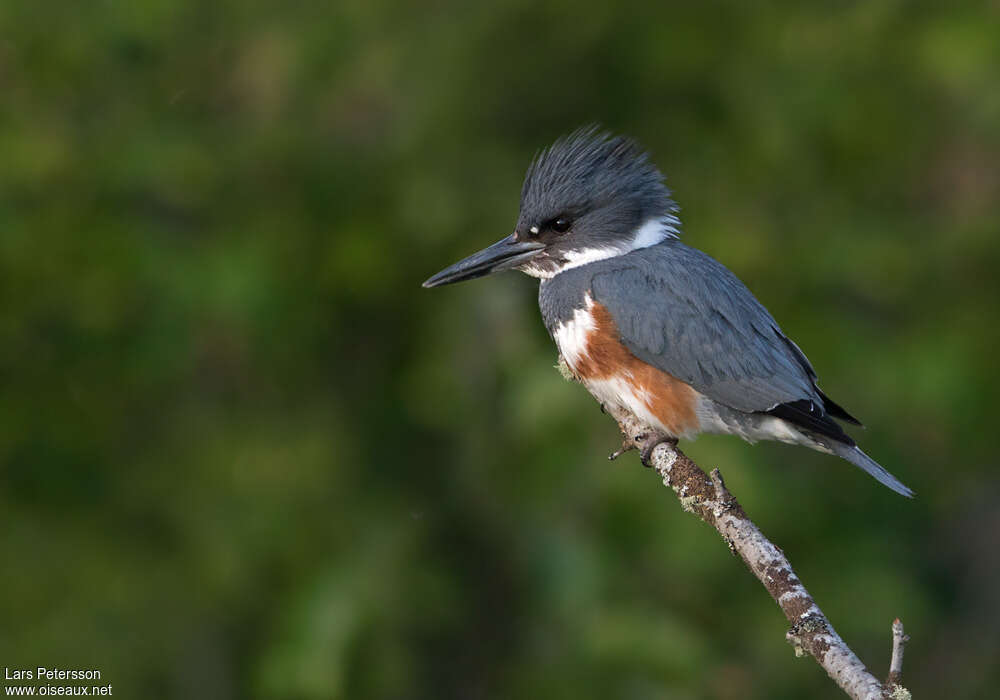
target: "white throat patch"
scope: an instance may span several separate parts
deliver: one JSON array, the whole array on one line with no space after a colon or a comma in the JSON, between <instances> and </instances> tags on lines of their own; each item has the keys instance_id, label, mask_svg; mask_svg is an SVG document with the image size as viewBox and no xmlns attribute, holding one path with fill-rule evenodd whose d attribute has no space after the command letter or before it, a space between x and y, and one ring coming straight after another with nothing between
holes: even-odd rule
<instances>
[{"instance_id":1,"label":"white throat patch","mask_svg":"<svg viewBox=\"0 0 1000 700\"><path fill-rule=\"evenodd\" d=\"M680 222L675 215L665 215L651 218L635 229L632 235L621 244L568 251L564 254L565 262L557 266L550 263L546 265L528 265L519 269L531 276L543 279L549 279L564 271L594 262L626 254L633 251L655 245L668 238L678 238Z\"/></svg>"}]
</instances>

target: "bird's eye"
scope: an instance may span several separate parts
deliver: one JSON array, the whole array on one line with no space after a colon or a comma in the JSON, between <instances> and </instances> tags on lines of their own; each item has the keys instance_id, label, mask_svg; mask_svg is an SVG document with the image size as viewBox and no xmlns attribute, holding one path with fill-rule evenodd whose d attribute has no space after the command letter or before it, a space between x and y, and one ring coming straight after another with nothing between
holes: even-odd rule
<instances>
[{"instance_id":1,"label":"bird's eye","mask_svg":"<svg viewBox=\"0 0 1000 700\"><path fill-rule=\"evenodd\" d=\"M550 221L550 228L557 233L564 233L568 231L571 226L571 221L566 218L560 217Z\"/></svg>"}]
</instances>

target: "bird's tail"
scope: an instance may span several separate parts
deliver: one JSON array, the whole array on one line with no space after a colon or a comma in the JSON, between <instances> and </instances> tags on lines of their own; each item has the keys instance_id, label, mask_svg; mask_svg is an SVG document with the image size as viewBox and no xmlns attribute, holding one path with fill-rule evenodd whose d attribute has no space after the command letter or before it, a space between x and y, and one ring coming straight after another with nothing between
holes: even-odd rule
<instances>
[{"instance_id":1,"label":"bird's tail","mask_svg":"<svg viewBox=\"0 0 1000 700\"><path fill-rule=\"evenodd\" d=\"M912 498L915 493L855 445L846 444L838 441L825 441L833 453L850 462L865 471L881 483L901 495Z\"/></svg>"}]
</instances>

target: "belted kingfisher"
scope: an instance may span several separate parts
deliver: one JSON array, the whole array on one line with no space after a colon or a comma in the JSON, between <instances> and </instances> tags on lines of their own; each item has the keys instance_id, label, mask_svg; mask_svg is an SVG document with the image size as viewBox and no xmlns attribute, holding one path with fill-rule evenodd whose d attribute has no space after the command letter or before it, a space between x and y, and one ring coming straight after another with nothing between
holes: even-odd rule
<instances>
[{"instance_id":1,"label":"belted kingfisher","mask_svg":"<svg viewBox=\"0 0 1000 700\"><path fill-rule=\"evenodd\" d=\"M866 454L834 419L860 426L860 422L818 388L816 373L808 359L740 280L717 260L680 242L678 210L659 170L635 141L588 127L574 131L538 154L529 167L522 188L517 226L511 235L432 276L422 286L435 287L514 268L540 279L539 305L546 326L570 370L598 401L627 411L650 429L641 453L646 464L655 445L704 432L734 434L750 442L769 438L841 456L896 492L911 497L913 492Z\"/></svg>"}]
</instances>

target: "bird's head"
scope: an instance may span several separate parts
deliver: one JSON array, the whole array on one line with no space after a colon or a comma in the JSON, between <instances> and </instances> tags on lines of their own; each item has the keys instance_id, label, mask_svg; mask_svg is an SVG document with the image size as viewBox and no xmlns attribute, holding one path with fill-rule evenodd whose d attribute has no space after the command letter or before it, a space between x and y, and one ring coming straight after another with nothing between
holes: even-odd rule
<instances>
[{"instance_id":1,"label":"bird's head","mask_svg":"<svg viewBox=\"0 0 1000 700\"><path fill-rule=\"evenodd\" d=\"M506 269L517 269L539 278L549 278L564 270L652 245L680 233L676 209L659 171L634 141L586 127L560 139L537 156L529 167L522 189L518 221L513 234L445 269L424 282L424 287L433 287L479 277Z\"/></svg>"}]
</instances>

